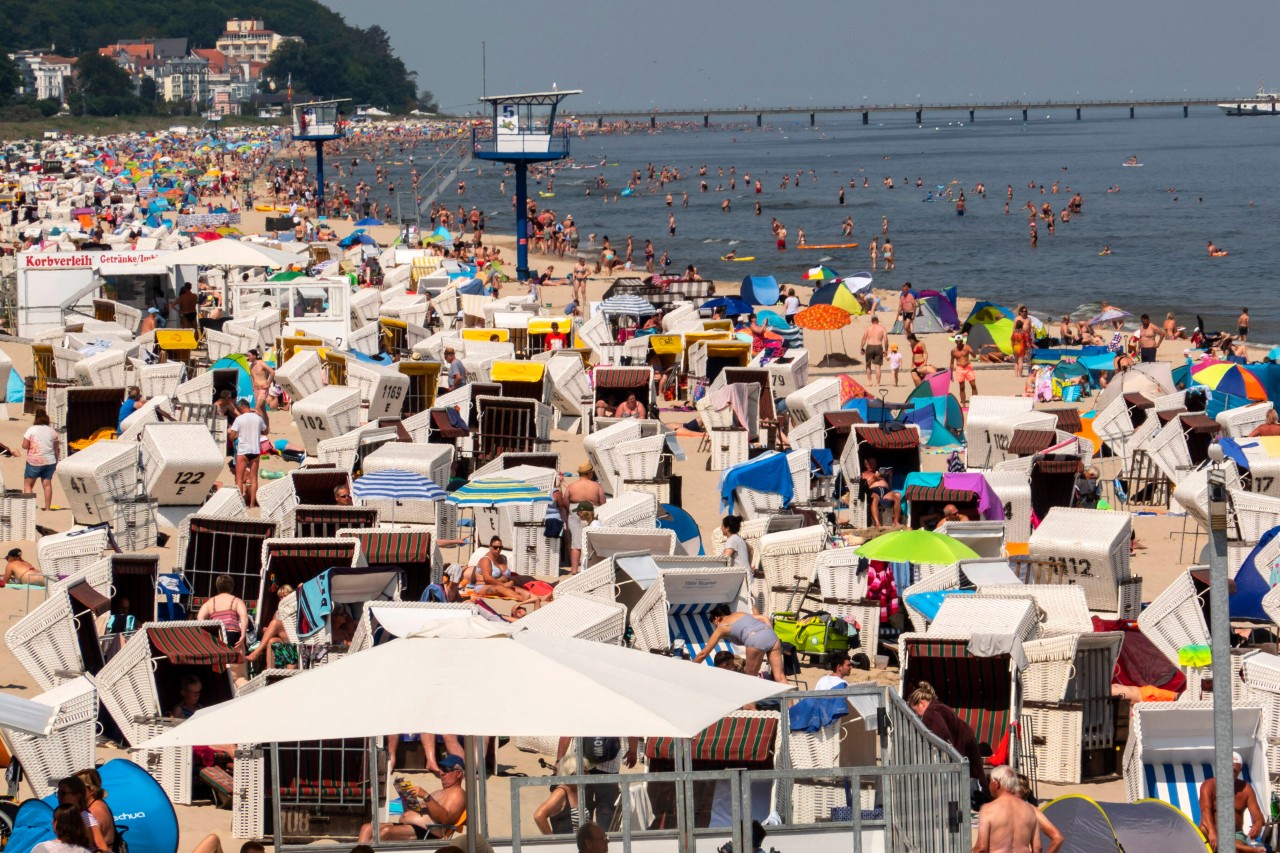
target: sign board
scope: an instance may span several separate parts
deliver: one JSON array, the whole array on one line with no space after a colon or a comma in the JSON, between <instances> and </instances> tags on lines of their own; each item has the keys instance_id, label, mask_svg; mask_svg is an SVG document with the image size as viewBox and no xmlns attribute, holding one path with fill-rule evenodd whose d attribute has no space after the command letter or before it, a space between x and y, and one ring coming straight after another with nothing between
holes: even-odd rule
<instances>
[{"instance_id":1,"label":"sign board","mask_svg":"<svg viewBox=\"0 0 1280 853\"><path fill-rule=\"evenodd\" d=\"M520 132L519 127L519 116L517 104L500 104L498 110L496 128L496 133L501 135L508 134L517 134Z\"/></svg>"}]
</instances>

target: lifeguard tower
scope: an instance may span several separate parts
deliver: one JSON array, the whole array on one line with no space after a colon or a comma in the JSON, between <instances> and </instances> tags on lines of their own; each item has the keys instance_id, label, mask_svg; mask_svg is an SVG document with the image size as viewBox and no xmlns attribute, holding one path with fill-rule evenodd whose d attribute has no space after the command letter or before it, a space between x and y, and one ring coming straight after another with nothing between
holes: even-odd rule
<instances>
[{"instance_id":1,"label":"lifeguard tower","mask_svg":"<svg viewBox=\"0 0 1280 853\"><path fill-rule=\"evenodd\" d=\"M492 128L473 127L474 157L512 164L515 170L516 198L517 278L522 281L529 279L528 257L527 174L528 164L562 159L569 154L569 140L567 131L555 132L555 119L560 102L569 95L580 94L582 90L556 90L548 92L482 97L481 101L491 105L493 110Z\"/></svg>"},{"instance_id":2,"label":"lifeguard tower","mask_svg":"<svg viewBox=\"0 0 1280 853\"><path fill-rule=\"evenodd\" d=\"M324 197L324 143L341 138L346 135L348 124L341 114L339 105L349 99L318 101L291 105L292 138L296 141L307 141L314 142L316 159L317 209L321 209Z\"/></svg>"}]
</instances>

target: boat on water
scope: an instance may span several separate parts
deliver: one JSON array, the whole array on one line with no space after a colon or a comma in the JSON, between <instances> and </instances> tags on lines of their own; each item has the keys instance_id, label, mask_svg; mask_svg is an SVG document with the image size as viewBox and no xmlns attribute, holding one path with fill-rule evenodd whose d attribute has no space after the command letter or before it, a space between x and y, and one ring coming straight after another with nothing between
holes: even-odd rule
<instances>
[{"instance_id":1,"label":"boat on water","mask_svg":"<svg viewBox=\"0 0 1280 853\"><path fill-rule=\"evenodd\" d=\"M1260 115L1280 115L1280 93L1266 92L1265 84L1261 84L1253 97L1239 100L1240 101L1219 103L1218 107L1228 116Z\"/></svg>"}]
</instances>

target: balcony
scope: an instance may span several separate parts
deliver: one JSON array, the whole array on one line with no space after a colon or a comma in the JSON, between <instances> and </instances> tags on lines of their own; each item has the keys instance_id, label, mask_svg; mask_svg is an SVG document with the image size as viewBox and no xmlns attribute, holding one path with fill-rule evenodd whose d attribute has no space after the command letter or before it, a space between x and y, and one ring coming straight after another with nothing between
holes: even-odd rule
<instances>
[{"instance_id":1,"label":"balcony","mask_svg":"<svg viewBox=\"0 0 1280 853\"><path fill-rule=\"evenodd\" d=\"M548 161L562 158L568 155L570 150L568 131L549 132L547 128L535 126L526 131L494 134L492 127L473 128L472 137L474 151L476 158L505 161Z\"/></svg>"}]
</instances>

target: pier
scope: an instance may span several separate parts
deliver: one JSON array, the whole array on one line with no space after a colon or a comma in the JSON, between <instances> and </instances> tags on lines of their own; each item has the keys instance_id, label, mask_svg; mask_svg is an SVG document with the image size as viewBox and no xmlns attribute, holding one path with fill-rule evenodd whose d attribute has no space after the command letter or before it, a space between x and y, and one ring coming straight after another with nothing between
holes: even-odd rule
<instances>
[{"instance_id":1,"label":"pier","mask_svg":"<svg viewBox=\"0 0 1280 853\"><path fill-rule=\"evenodd\" d=\"M1032 113L1074 111L1075 120L1082 120L1085 110L1127 109L1130 119L1138 118L1139 111L1180 109L1184 118L1188 117L1191 107L1215 107L1223 103L1249 104L1255 97L1241 97L1237 95L1213 98L1183 98L1124 100L1017 101L972 103L901 103L822 106L749 107L668 109L612 110L576 113L578 120L595 121L599 127L611 119L648 118L650 125L655 127L659 121L701 117L703 126L709 126L713 121L738 120L754 116L757 127L763 126L766 116L808 115L810 126L816 126L818 115L841 114L860 114L864 125L869 124L872 113L913 113L916 124L922 124L926 113L967 113L969 122L976 122L979 113L990 112L1021 114L1022 120L1027 121ZM1276 103L1269 104L1269 113L1277 112Z\"/></svg>"}]
</instances>

